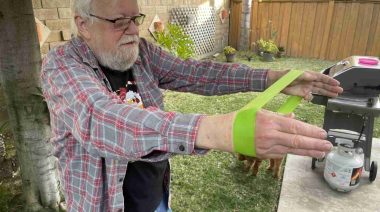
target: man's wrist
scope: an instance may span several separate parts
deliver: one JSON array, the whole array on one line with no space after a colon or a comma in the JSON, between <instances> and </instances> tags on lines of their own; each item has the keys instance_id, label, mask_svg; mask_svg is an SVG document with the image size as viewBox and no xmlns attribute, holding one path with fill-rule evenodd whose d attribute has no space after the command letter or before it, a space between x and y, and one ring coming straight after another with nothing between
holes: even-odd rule
<instances>
[{"instance_id":1,"label":"man's wrist","mask_svg":"<svg viewBox=\"0 0 380 212\"><path fill-rule=\"evenodd\" d=\"M233 123L236 113L234 112L228 114L208 116L204 117L201 121L198 132L195 144L197 148L210 149L214 149L231 152L233 151L232 136L232 130Z\"/></svg>"},{"instance_id":2,"label":"man's wrist","mask_svg":"<svg viewBox=\"0 0 380 212\"><path fill-rule=\"evenodd\" d=\"M283 70L277 70L269 69L267 74L266 83L266 88L268 88L273 84L280 78L290 71L289 69Z\"/></svg>"},{"instance_id":3,"label":"man's wrist","mask_svg":"<svg viewBox=\"0 0 380 212\"><path fill-rule=\"evenodd\" d=\"M269 69L267 73L266 82L266 84L265 89L269 88L273 83L274 77L276 76L274 76L276 71L275 71L271 69Z\"/></svg>"}]
</instances>

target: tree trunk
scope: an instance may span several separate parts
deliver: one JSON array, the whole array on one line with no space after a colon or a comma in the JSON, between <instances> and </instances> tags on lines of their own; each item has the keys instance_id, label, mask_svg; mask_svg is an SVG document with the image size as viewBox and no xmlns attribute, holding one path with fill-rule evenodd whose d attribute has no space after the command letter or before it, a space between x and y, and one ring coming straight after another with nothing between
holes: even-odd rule
<instances>
[{"instance_id":1,"label":"tree trunk","mask_svg":"<svg viewBox=\"0 0 380 212\"><path fill-rule=\"evenodd\" d=\"M51 145L49 141L50 132L48 111L45 103L39 93L39 75L41 63L41 59L34 18L31 0L3 0L0 5L0 76L8 111L10 124L14 134L18 160L21 168L21 174L23 185L23 191L26 203L25 208L29 211L38 211L49 208L57 211L60 199L56 169L56 160L51 153Z\"/></svg>"}]
</instances>

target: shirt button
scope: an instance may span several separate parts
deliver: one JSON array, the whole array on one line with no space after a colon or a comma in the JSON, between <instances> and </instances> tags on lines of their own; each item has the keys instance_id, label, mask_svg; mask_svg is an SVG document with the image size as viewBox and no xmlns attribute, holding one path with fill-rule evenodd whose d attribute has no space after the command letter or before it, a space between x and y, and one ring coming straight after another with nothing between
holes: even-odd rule
<instances>
[{"instance_id":1,"label":"shirt button","mask_svg":"<svg viewBox=\"0 0 380 212\"><path fill-rule=\"evenodd\" d=\"M180 151L184 151L185 149L186 148L182 145L180 145L179 148Z\"/></svg>"},{"instance_id":2,"label":"shirt button","mask_svg":"<svg viewBox=\"0 0 380 212\"><path fill-rule=\"evenodd\" d=\"M121 178L120 177L119 182L123 182L123 178Z\"/></svg>"}]
</instances>

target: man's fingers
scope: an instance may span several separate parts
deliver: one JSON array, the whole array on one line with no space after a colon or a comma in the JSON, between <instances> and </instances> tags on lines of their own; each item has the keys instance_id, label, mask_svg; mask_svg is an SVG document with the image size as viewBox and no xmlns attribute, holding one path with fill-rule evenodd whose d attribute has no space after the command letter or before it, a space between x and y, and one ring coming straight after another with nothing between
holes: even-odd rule
<instances>
[{"instance_id":1,"label":"man's fingers","mask_svg":"<svg viewBox=\"0 0 380 212\"><path fill-rule=\"evenodd\" d=\"M313 82L313 88L317 88L330 91L333 92L340 93L344 90L341 87L328 84L321 82Z\"/></svg>"},{"instance_id":2,"label":"man's fingers","mask_svg":"<svg viewBox=\"0 0 380 212\"><path fill-rule=\"evenodd\" d=\"M299 78L300 80L313 81L321 82L325 84L328 84L334 86L339 86L340 84L340 82L333 78L329 76L318 72L310 71L305 71L303 75Z\"/></svg>"},{"instance_id":3,"label":"man's fingers","mask_svg":"<svg viewBox=\"0 0 380 212\"><path fill-rule=\"evenodd\" d=\"M326 139L327 135L326 131L316 126L302 122L298 120L293 119L282 116L278 116L276 122L277 126L277 130L282 132L285 133L301 135L322 139Z\"/></svg>"},{"instance_id":4,"label":"man's fingers","mask_svg":"<svg viewBox=\"0 0 380 212\"><path fill-rule=\"evenodd\" d=\"M259 151L257 153L257 157L262 158L260 159L275 158L281 158L285 156L287 154L291 154L303 156L307 156L315 158L324 158L326 154L326 152L324 151L313 150L305 149L296 149L283 146L279 145L276 145L268 150L266 153L261 155Z\"/></svg>"},{"instance_id":5,"label":"man's fingers","mask_svg":"<svg viewBox=\"0 0 380 212\"><path fill-rule=\"evenodd\" d=\"M308 101L312 101L313 97L314 97L312 93L311 92L309 93L304 96L304 100Z\"/></svg>"},{"instance_id":6,"label":"man's fingers","mask_svg":"<svg viewBox=\"0 0 380 212\"><path fill-rule=\"evenodd\" d=\"M318 94L332 97L336 97L338 94L343 92L343 88L342 88L338 86L334 86L322 83L323 82L314 82L313 85L312 91L314 94Z\"/></svg>"},{"instance_id":7,"label":"man's fingers","mask_svg":"<svg viewBox=\"0 0 380 212\"><path fill-rule=\"evenodd\" d=\"M321 139L315 138L310 137L297 134L290 134L286 133L278 132L274 138L278 140L277 144L282 145L289 148L294 149L316 150L321 151L330 151L332 147L332 145L329 141Z\"/></svg>"},{"instance_id":8,"label":"man's fingers","mask_svg":"<svg viewBox=\"0 0 380 212\"><path fill-rule=\"evenodd\" d=\"M326 140L327 134L324 130L318 127L281 115L276 114L276 113L264 110L260 110L257 114L256 119L257 125L255 131L256 153L259 158L278 158L288 153L290 153L318 158L324 157L324 154L332 149L332 144Z\"/></svg>"},{"instance_id":9,"label":"man's fingers","mask_svg":"<svg viewBox=\"0 0 380 212\"><path fill-rule=\"evenodd\" d=\"M316 81L321 81L321 82L335 86L339 86L340 84L340 82L333 78L327 75L321 73L315 72L313 72L319 76L317 76L318 80Z\"/></svg>"},{"instance_id":10,"label":"man's fingers","mask_svg":"<svg viewBox=\"0 0 380 212\"><path fill-rule=\"evenodd\" d=\"M312 90L312 94L316 94L320 95L334 98L338 96L339 94L339 93L323 89L318 87L314 87Z\"/></svg>"},{"instance_id":11,"label":"man's fingers","mask_svg":"<svg viewBox=\"0 0 380 212\"><path fill-rule=\"evenodd\" d=\"M308 91L305 94L311 91L315 94L317 94L331 97L335 97L339 94L343 92L343 90L339 85L341 84L337 80L329 76L317 72L305 71L303 75L291 84L292 85L301 84L310 85L314 85L312 86L312 90L305 89Z\"/></svg>"},{"instance_id":12,"label":"man's fingers","mask_svg":"<svg viewBox=\"0 0 380 212\"><path fill-rule=\"evenodd\" d=\"M326 154L326 152L313 150L296 149L292 149L288 152L291 154L293 154L303 156L308 156L319 159L322 158L324 158Z\"/></svg>"}]
</instances>

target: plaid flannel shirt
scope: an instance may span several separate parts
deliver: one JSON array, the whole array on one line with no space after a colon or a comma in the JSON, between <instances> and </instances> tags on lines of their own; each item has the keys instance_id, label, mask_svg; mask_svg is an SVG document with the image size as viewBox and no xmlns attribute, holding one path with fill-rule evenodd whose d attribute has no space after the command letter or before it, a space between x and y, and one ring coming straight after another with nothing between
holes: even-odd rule
<instances>
[{"instance_id":1,"label":"plaid flannel shirt","mask_svg":"<svg viewBox=\"0 0 380 212\"><path fill-rule=\"evenodd\" d=\"M245 65L235 64L226 64L209 61L182 60L172 56L158 47L141 38L139 46L140 50L139 56L133 67L134 74L139 92L142 98L145 109L125 104L120 99L111 89L108 81L101 69L92 51L81 38L75 37L66 44L50 51L43 61L41 77L43 92L50 112L52 135L51 141L54 147L54 154L59 160L58 167L67 205L68 211L124 211L124 203L122 187L128 163L135 160L158 161L169 158L171 154L195 154L203 152L194 147L198 128L202 115L192 114L184 114L163 111L163 96L160 89L165 89L209 95L219 95L247 91L260 91L265 88L266 70L254 70ZM154 149L163 153L149 155ZM165 178L170 178L168 173Z\"/></svg>"}]
</instances>

